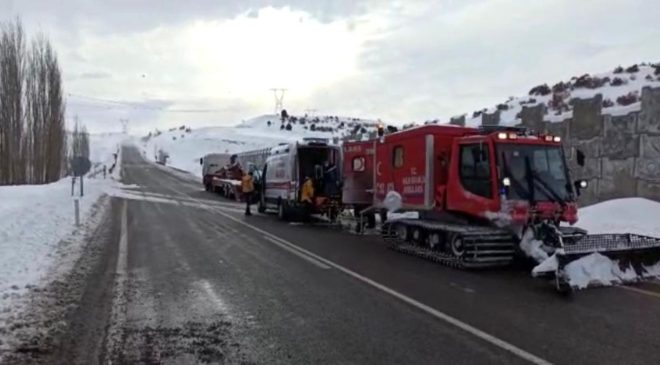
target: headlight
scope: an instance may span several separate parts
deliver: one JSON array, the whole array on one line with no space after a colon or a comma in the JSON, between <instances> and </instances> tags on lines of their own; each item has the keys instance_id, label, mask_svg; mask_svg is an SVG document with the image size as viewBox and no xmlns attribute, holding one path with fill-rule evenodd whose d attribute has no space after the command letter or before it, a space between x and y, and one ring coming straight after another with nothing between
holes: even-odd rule
<instances>
[{"instance_id":1,"label":"headlight","mask_svg":"<svg viewBox=\"0 0 660 365\"><path fill-rule=\"evenodd\" d=\"M580 188L584 188L583 189L588 187L588 182L585 180L581 180L579 183Z\"/></svg>"},{"instance_id":2,"label":"headlight","mask_svg":"<svg viewBox=\"0 0 660 365\"><path fill-rule=\"evenodd\" d=\"M559 136L554 136L553 139L553 141L557 143L561 142L561 137Z\"/></svg>"},{"instance_id":3,"label":"headlight","mask_svg":"<svg viewBox=\"0 0 660 365\"><path fill-rule=\"evenodd\" d=\"M503 186L509 187L511 185L511 181L510 178L506 177L502 179L502 182Z\"/></svg>"}]
</instances>

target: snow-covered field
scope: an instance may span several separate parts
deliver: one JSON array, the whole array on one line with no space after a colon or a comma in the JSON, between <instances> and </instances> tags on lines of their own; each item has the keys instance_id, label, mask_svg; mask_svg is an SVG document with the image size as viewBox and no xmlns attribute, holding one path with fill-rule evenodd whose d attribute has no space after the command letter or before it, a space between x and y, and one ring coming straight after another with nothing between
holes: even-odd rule
<instances>
[{"instance_id":1,"label":"snow-covered field","mask_svg":"<svg viewBox=\"0 0 660 365\"><path fill-rule=\"evenodd\" d=\"M114 193L120 186L117 169L114 174L109 174L105 180L101 173L94 178L85 178L84 197L79 197L79 184L75 188L75 197L71 197L71 178L65 178L53 183L42 185L0 186L0 259L0 329L5 328L23 312L29 303L30 293L40 291L54 280L58 280L70 270L81 253L84 246L85 235L97 225L101 214L94 215L95 207L102 209L107 200L101 199L104 195ZM113 155L117 150L118 144L127 136L117 135L90 135L91 159L93 163L102 163L110 166L114 159ZM74 203L75 198L79 201L80 213L80 227L75 226ZM0 350L5 342L0 335Z\"/></svg>"},{"instance_id":2,"label":"snow-covered field","mask_svg":"<svg viewBox=\"0 0 660 365\"><path fill-rule=\"evenodd\" d=\"M328 138L341 137L349 134L359 128L364 127L364 132L374 132L376 123L372 121L340 117L336 119L328 117L319 117L319 122L314 122L312 117L302 125L300 121L291 124L291 130L280 129L281 122L276 115L264 115L243 122L236 127L212 127L189 130L181 129L169 130L142 140L140 145L145 156L155 161L158 150L163 150L169 154L167 165L190 172L196 176L201 176L200 158L209 153L236 153L256 149L275 146L279 143L296 141L306 137ZM315 131L310 130L312 124L323 130Z\"/></svg>"},{"instance_id":3,"label":"snow-covered field","mask_svg":"<svg viewBox=\"0 0 660 365\"><path fill-rule=\"evenodd\" d=\"M53 255L60 241L75 230L74 209L74 199L71 195L71 184L69 179L63 179L57 182L45 185L4 186L0 188L0 246L0 293L1 303L5 305L5 299L15 294L20 294L29 286L38 284L44 277L57 258ZM108 179L86 179L85 184L85 196L79 199L81 218L85 218L100 196L112 188L112 180Z\"/></svg>"}]
</instances>

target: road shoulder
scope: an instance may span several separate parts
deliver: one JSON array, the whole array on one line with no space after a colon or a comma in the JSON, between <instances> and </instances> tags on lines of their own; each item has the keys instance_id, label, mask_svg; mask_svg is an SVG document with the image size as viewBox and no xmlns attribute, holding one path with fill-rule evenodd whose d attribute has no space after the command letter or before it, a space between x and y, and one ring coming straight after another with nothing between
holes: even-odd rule
<instances>
[{"instance_id":1,"label":"road shoulder","mask_svg":"<svg viewBox=\"0 0 660 365\"><path fill-rule=\"evenodd\" d=\"M0 343L0 362L8 364L49 364L53 363L84 364L97 352L99 344L85 342L99 336L85 336L89 332L103 330L106 309L103 304L108 301L102 299L113 293L107 293L107 282L112 290L112 275L114 271L111 258L116 257L113 233L116 225L113 212L117 205L116 200L105 195L96 202L84 224L65 239L59 242L55 252L57 264L51 268L44 283L30 288L28 292L20 300L16 301L19 305L6 314L0 333L4 343ZM66 362L52 360L61 358L66 353ZM81 313L90 308L94 308L95 313ZM92 300L96 305L82 305Z\"/></svg>"}]
</instances>

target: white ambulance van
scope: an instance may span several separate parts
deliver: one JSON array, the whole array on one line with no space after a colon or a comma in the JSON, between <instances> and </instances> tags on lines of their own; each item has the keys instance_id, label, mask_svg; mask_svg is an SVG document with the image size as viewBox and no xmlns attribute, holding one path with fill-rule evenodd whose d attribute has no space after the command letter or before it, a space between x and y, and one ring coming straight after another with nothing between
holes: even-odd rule
<instances>
[{"instance_id":1,"label":"white ambulance van","mask_svg":"<svg viewBox=\"0 0 660 365\"><path fill-rule=\"evenodd\" d=\"M341 209L341 147L330 144L327 139L319 138L305 138L300 142L282 144L272 148L263 170L262 177L262 192L259 204L259 211L276 210L280 219L285 220L304 218L311 214L323 214L334 220ZM312 205L303 205L300 200L301 188L306 178L311 178L314 186L314 196Z\"/></svg>"}]
</instances>

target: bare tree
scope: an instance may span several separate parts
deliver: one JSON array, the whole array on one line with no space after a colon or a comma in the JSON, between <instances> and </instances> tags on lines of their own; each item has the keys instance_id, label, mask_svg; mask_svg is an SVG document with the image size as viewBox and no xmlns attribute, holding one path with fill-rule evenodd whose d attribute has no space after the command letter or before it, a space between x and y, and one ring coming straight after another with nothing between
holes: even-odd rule
<instances>
[{"instance_id":1,"label":"bare tree","mask_svg":"<svg viewBox=\"0 0 660 365\"><path fill-rule=\"evenodd\" d=\"M78 116L76 116L75 119L74 130L72 134L71 149L70 153L71 157L84 157L89 158L90 154L89 134L87 131L85 126L80 123Z\"/></svg>"},{"instance_id":2,"label":"bare tree","mask_svg":"<svg viewBox=\"0 0 660 365\"><path fill-rule=\"evenodd\" d=\"M19 19L14 22L5 24L0 29L0 184L45 183L54 181L60 178L64 169L67 151L64 115L65 110L61 79L61 73L56 55L45 35L39 35L32 41L29 50L25 44L24 32Z\"/></svg>"},{"instance_id":3,"label":"bare tree","mask_svg":"<svg viewBox=\"0 0 660 365\"><path fill-rule=\"evenodd\" d=\"M26 160L26 152L22 147L24 136L23 94L25 61L25 43L23 29L19 19L12 23L4 24L1 29L0 40L0 184L18 184L26 182L25 166Z\"/></svg>"},{"instance_id":4,"label":"bare tree","mask_svg":"<svg viewBox=\"0 0 660 365\"><path fill-rule=\"evenodd\" d=\"M47 103L46 136L45 141L47 142L46 151L46 177L48 183L60 179L63 170L62 159L66 150L65 109L62 90L61 73L59 66L57 57L50 44L45 38L40 38L43 44L45 49L44 53L47 85L46 88ZM90 147L87 143L87 151Z\"/></svg>"}]
</instances>

